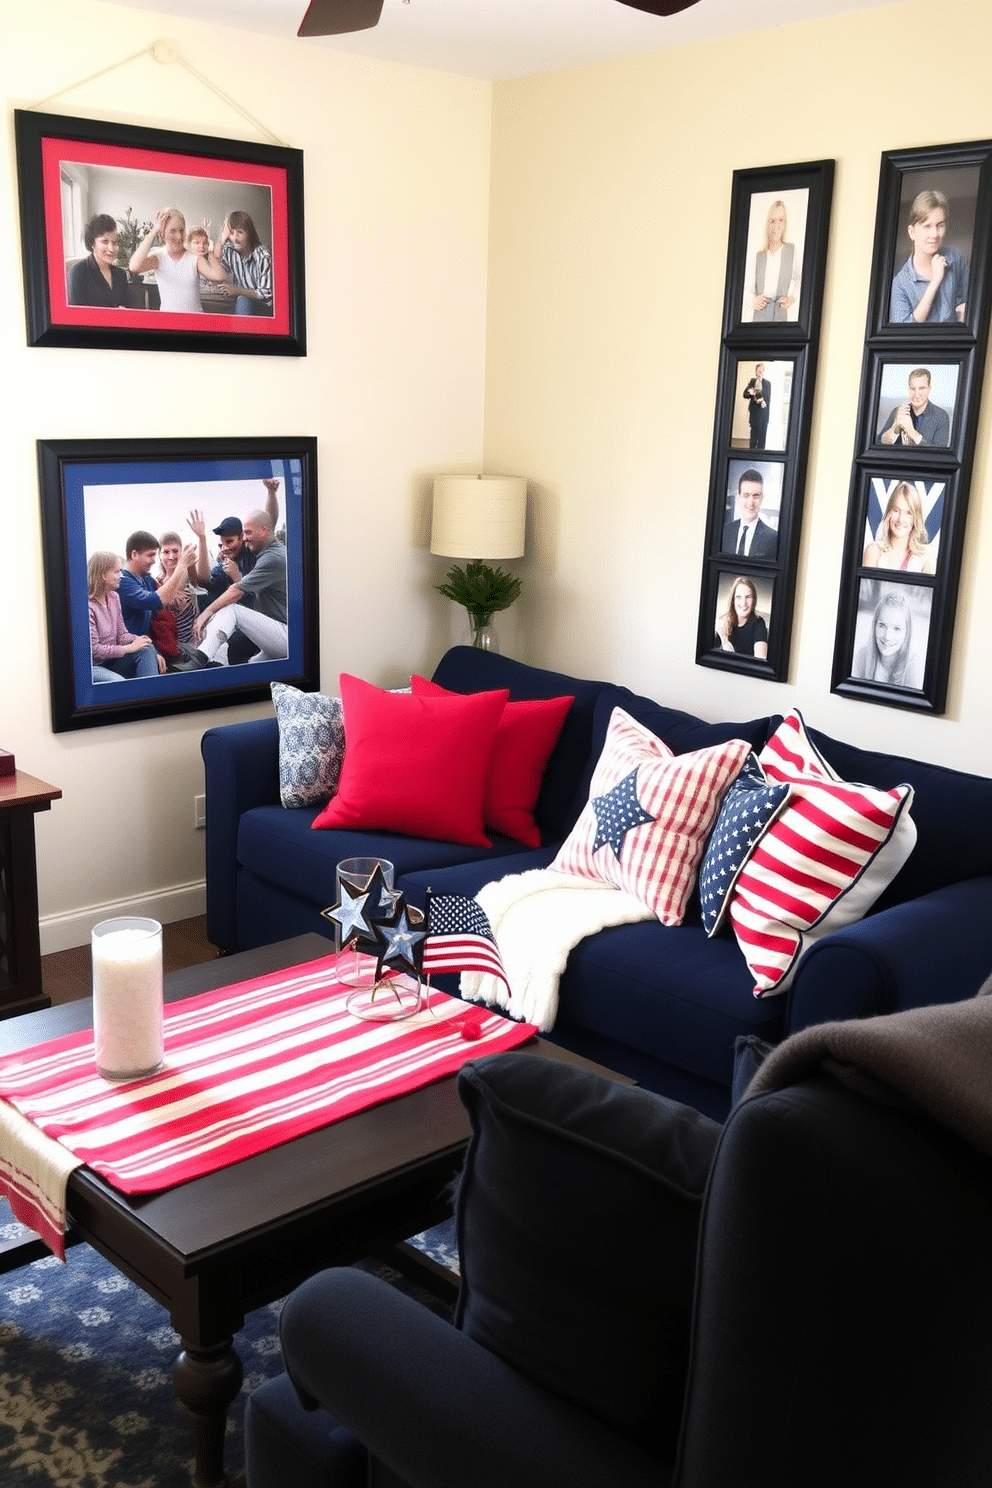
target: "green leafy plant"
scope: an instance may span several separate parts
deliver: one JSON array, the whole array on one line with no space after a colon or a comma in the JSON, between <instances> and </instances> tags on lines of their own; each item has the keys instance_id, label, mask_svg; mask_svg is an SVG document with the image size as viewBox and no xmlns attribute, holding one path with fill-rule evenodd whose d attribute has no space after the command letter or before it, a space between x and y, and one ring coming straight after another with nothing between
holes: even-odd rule
<instances>
[{"instance_id":1,"label":"green leafy plant","mask_svg":"<svg viewBox=\"0 0 992 1488\"><path fill-rule=\"evenodd\" d=\"M117 233L118 243L116 265L127 269L131 258L137 248L154 224L150 222L140 223L134 213L132 207L128 206L122 216L117 219Z\"/></svg>"},{"instance_id":2,"label":"green leafy plant","mask_svg":"<svg viewBox=\"0 0 992 1488\"><path fill-rule=\"evenodd\" d=\"M463 567L455 565L448 571L445 584L435 586L441 594L465 608L471 617L473 630L490 624L493 614L509 607L520 596L521 580L500 568L493 568L479 560L471 560Z\"/></svg>"}]
</instances>

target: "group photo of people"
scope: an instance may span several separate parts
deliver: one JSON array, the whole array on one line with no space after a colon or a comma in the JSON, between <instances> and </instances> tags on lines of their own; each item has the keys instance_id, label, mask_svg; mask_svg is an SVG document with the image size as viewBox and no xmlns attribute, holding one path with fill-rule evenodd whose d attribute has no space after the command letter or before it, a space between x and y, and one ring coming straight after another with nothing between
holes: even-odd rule
<instances>
[{"instance_id":1,"label":"group photo of people","mask_svg":"<svg viewBox=\"0 0 992 1488\"><path fill-rule=\"evenodd\" d=\"M147 310L168 314L213 314L272 317L274 302L271 192L262 185L63 161L61 165L63 247L68 305Z\"/></svg>"},{"instance_id":2,"label":"group photo of people","mask_svg":"<svg viewBox=\"0 0 992 1488\"><path fill-rule=\"evenodd\" d=\"M285 509L280 504L281 478L271 476L255 481L241 480L84 487L84 515L87 545L87 590L92 682L101 684L285 659L289 654Z\"/></svg>"}]
</instances>

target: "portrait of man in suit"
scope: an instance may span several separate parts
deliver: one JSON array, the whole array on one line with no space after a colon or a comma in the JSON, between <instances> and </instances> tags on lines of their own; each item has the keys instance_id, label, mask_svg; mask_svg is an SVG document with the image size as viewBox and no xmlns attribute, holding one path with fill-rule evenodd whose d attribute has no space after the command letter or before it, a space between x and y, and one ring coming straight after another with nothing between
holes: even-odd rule
<instances>
[{"instance_id":1,"label":"portrait of man in suit","mask_svg":"<svg viewBox=\"0 0 992 1488\"><path fill-rule=\"evenodd\" d=\"M760 518L760 514L764 493L764 481L761 472L753 468L743 470L738 480L736 508L738 517L724 525L721 550L745 558L773 560L777 557L778 531Z\"/></svg>"},{"instance_id":2,"label":"portrait of man in suit","mask_svg":"<svg viewBox=\"0 0 992 1488\"><path fill-rule=\"evenodd\" d=\"M771 395L771 384L765 375L765 367L763 363L758 363L755 368L753 377L749 379L742 393L742 397L748 405L748 415L750 435L749 444L750 449L765 449L769 418Z\"/></svg>"}]
</instances>

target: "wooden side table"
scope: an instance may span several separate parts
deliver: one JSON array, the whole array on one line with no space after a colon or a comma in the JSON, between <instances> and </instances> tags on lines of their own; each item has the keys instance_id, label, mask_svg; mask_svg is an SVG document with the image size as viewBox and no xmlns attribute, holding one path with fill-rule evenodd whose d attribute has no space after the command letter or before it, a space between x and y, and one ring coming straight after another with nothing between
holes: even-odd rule
<instances>
[{"instance_id":1,"label":"wooden side table","mask_svg":"<svg viewBox=\"0 0 992 1488\"><path fill-rule=\"evenodd\" d=\"M0 776L0 1018L49 1007L51 1002L42 992L34 818L36 813L49 810L52 801L61 797L62 790L19 770L11 776Z\"/></svg>"}]
</instances>

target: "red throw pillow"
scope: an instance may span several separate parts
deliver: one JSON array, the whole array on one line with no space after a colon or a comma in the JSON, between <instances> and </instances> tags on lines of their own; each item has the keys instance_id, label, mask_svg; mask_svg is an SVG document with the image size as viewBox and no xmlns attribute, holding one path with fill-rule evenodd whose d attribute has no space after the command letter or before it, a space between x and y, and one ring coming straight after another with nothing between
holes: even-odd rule
<instances>
[{"instance_id":1,"label":"red throw pillow","mask_svg":"<svg viewBox=\"0 0 992 1488\"><path fill-rule=\"evenodd\" d=\"M533 816L548 759L557 741L574 697L561 696L556 698L512 701L507 703L499 725L484 791L483 811L486 825L491 829L531 847L541 846L541 836ZM415 675L410 679L414 695L460 697L465 695L450 692L434 682Z\"/></svg>"},{"instance_id":2,"label":"red throw pillow","mask_svg":"<svg viewBox=\"0 0 992 1488\"><path fill-rule=\"evenodd\" d=\"M450 699L391 693L344 673L340 676L346 747L337 794L312 822L313 828L383 829L406 835L481 847L492 846L484 831L483 792L497 729L509 692L503 690Z\"/></svg>"}]
</instances>

